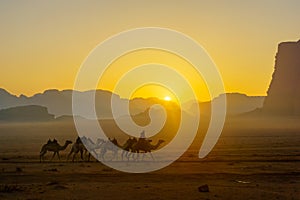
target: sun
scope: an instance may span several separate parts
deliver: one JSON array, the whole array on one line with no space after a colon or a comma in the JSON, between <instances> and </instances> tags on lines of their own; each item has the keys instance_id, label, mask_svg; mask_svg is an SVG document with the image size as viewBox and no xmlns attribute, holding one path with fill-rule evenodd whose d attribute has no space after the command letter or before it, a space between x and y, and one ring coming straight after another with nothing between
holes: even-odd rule
<instances>
[{"instance_id":1,"label":"sun","mask_svg":"<svg viewBox=\"0 0 300 200\"><path fill-rule=\"evenodd\" d=\"M164 99L166 101L171 101L171 97L169 96L165 96Z\"/></svg>"}]
</instances>

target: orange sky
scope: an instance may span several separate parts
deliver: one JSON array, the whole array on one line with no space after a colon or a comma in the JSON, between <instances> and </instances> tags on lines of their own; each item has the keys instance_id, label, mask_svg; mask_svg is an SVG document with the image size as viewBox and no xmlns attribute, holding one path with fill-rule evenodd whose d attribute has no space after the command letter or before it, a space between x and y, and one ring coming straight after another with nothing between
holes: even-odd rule
<instances>
[{"instance_id":1,"label":"orange sky","mask_svg":"<svg viewBox=\"0 0 300 200\"><path fill-rule=\"evenodd\" d=\"M0 70L1 74L0 87L6 89L10 92L17 95L21 94L30 95L50 88L67 89L72 88L79 67L91 50L99 43L109 37L122 31L134 28L151 26L164 27L179 31L192 37L205 48L219 68L227 92L238 92L250 95L265 95L272 75L277 44L282 41L296 41L300 39L298 22L300 18L300 1L295 0L279 1L239 1L235 0L210 2L194 1L101 1L85 3L81 2L67 1L20 2L0 1L0 24L1 28L0 41ZM136 96L148 96L151 92L137 92ZM199 100L207 100L208 96L204 92ZM160 92L159 97L163 98L167 93ZM108 85L102 89L111 89Z\"/></svg>"}]
</instances>

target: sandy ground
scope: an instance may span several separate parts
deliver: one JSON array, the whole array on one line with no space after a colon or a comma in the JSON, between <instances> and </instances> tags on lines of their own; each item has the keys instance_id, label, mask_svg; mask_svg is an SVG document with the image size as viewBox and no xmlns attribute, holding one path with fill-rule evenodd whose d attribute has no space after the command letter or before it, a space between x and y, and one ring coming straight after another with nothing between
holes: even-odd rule
<instances>
[{"instance_id":1,"label":"sandy ground","mask_svg":"<svg viewBox=\"0 0 300 200\"><path fill-rule=\"evenodd\" d=\"M300 193L300 171L294 172L296 167L300 163L294 162L289 163L267 162L240 162L236 163L221 162L208 162L204 163L198 162L178 162L160 171L146 174L130 174L118 172L95 162L91 163L61 163L57 162L53 163L9 163L5 162L0 164L2 170L0 183L2 188L0 194L0 199L134 199L241 199L299 199ZM209 192L199 192L198 187L205 184L209 185ZM271 170L274 168L286 169L281 171L275 170ZM5 186L9 187L5 193L4 189Z\"/></svg>"},{"instance_id":2,"label":"sandy ground","mask_svg":"<svg viewBox=\"0 0 300 200\"><path fill-rule=\"evenodd\" d=\"M198 149L191 149L175 163L159 171L143 174L132 174L115 171L94 160L90 162L66 162L66 153L70 151L70 147L63 153L61 161L56 160L49 162L39 163L38 153L42 144L51 136L58 138L60 143L69 138L74 140L76 136L69 125L61 124L34 124L1 124L0 129L0 199L299 199L300 195L300 135L297 127L292 129L266 129L260 128L260 131L249 129L230 131L227 128L214 149L206 159L197 158ZM210 192L199 192L198 187L207 184Z\"/></svg>"}]
</instances>

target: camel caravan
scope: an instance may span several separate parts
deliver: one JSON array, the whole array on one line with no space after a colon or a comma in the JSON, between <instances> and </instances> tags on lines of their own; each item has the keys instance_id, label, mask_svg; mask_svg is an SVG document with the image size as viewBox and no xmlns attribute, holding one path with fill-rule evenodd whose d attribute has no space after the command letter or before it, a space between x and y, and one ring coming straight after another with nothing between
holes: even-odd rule
<instances>
[{"instance_id":1,"label":"camel caravan","mask_svg":"<svg viewBox=\"0 0 300 200\"><path fill-rule=\"evenodd\" d=\"M160 145L166 141L160 139L156 144L152 144L152 140L146 139L144 136L144 131L143 131L140 138L129 137L123 145L119 144L116 138L105 140L99 138L96 142L91 139L84 136L82 137L78 137L74 144L72 141L68 140L65 141L64 145L60 145L56 139L52 140L49 139L47 143L42 146L40 153L40 162L45 161L44 157L47 152L54 152L51 158L51 162L57 154L57 156L60 161L60 156L59 152L67 149L68 145L72 144L71 149L67 156L67 162L71 157L73 162L78 159L77 156L80 152L80 159L90 161L91 155L98 160L114 160L118 160L118 152L122 151L121 152L121 161L125 161L123 160L130 161L131 158L134 161L138 161L140 153L143 153L143 160L146 154L150 155L152 160L155 160L151 152L159 148Z\"/></svg>"}]
</instances>

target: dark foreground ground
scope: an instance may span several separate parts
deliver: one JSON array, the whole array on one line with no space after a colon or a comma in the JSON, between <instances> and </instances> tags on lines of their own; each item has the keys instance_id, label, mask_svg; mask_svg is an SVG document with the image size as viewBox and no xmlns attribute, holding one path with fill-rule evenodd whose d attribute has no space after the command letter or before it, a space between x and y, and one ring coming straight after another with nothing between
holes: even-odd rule
<instances>
[{"instance_id":1,"label":"dark foreground ground","mask_svg":"<svg viewBox=\"0 0 300 200\"><path fill-rule=\"evenodd\" d=\"M20 163L12 163L2 162L0 165L1 172L0 177L0 199L154 199L267 199L299 199L300 193L300 169L296 169L300 162L203 162L177 162L166 168L157 172L145 174L130 174L118 172L95 162L89 163ZM199 192L198 187L207 184L209 188L209 192Z\"/></svg>"}]
</instances>

